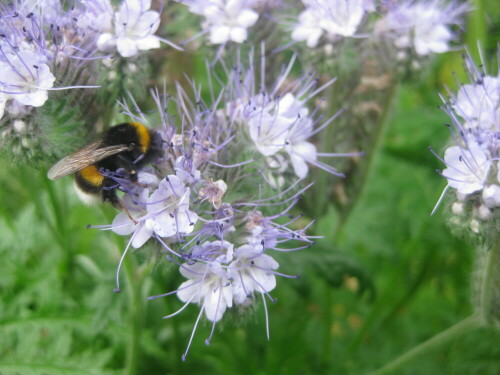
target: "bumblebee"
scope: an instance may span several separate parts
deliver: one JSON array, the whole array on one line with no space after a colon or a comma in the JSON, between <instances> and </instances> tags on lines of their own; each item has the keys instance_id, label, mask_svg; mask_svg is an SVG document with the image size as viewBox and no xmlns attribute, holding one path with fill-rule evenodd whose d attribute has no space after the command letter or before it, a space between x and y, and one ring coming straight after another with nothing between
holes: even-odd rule
<instances>
[{"instance_id":1,"label":"bumblebee","mask_svg":"<svg viewBox=\"0 0 500 375\"><path fill-rule=\"evenodd\" d=\"M125 173L125 177L132 182L138 182L137 172L139 168L159 158L162 154L162 142L160 134L150 130L145 126L136 122L127 122L112 127L102 134L100 139L65 157L50 168L47 174L49 179L55 180L74 173L76 187L80 197L89 204L98 200L112 203L117 209L124 209L116 193L117 181L111 177L117 170L122 169Z\"/></svg>"}]
</instances>

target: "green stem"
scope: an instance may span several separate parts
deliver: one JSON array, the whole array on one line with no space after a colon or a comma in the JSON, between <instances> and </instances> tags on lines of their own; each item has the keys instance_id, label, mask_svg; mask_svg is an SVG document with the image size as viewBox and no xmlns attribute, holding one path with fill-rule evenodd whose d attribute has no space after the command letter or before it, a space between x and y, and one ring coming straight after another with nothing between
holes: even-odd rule
<instances>
[{"instance_id":1,"label":"green stem","mask_svg":"<svg viewBox=\"0 0 500 375\"><path fill-rule=\"evenodd\" d=\"M488 250L487 263L485 267L485 273L481 283L480 300L479 310L485 324L491 324L494 318L492 315L492 302L494 297L495 289L494 283L497 269L496 267L500 261L500 245L495 237L494 246Z\"/></svg>"},{"instance_id":2,"label":"green stem","mask_svg":"<svg viewBox=\"0 0 500 375\"><path fill-rule=\"evenodd\" d=\"M320 216L323 211L330 195L325 193L328 191L327 186L331 180L331 176L323 171L318 170L315 177L315 184L314 191L318 193L313 197L312 196L314 206L310 205L315 208L313 210L315 216ZM327 88L326 94L325 92L326 102L330 104L326 118L329 118L335 115L336 111L338 111L337 101L335 99L335 85L333 84ZM321 134L320 146L319 149L324 151L326 150L330 150L332 141L334 139L333 135L335 131L335 127L331 125L326 127Z\"/></svg>"},{"instance_id":3,"label":"green stem","mask_svg":"<svg viewBox=\"0 0 500 375\"><path fill-rule=\"evenodd\" d=\"M480 316L476 315L471 315L471 316L463 320L444 331L436 335L419 345L415 347L379 369L369 373L368 375L383 375L392 373L418 357L430 352L472 330L481 326L482 320Z\"/></svg>"},{"instance_id":4,"label":"green stem","mask_svg":"<svg viewBox=\"0 0 500 375\"><path fill-rule=\"evenodd\" d=\"M129 255L130 256L126 256L123 262L124 270L126 281L126 290L128 298L128 310L130 326L129 339L126 356L125 374L130 375L135 375L139 373L139 361L141 352L140 348L141 336L143 325L143 314L144 316L143 300L141 297L141 289L142 279L136 271L137 269L137 265L134 257ZM119 248L123 248L123 242L121 238L117 238L117 243Z\"/></svg>"},{"instance_id":5,"label":"green stem","mask_svg":"<svg viewBox=\"0 0 500 375\"><path fill-rule=\"evenodd\" d=\"M483 0L473 0L471 5L472 5L473 10L468 13L467 22L466 44L467 44L469 51L475 61L480 61L480 52L478 49L478 44L482 49L487 48L489 44L488 39L487 24L485 21L485 9Z\"/></svg>"},{"instance_id":6,"label":"green stem","mask_svg":"<svg viewBox=\"0 0 500 375\"><path fill-rule=\"evenodd\" d=\"M326 328L325 333L325 340L323 348L323 357L325 361L325 367L330 368L331 355L332 351L332 326L333 322L332 313L332 304L333 306L332 299L333 301L332 294L332 289L330 285L326 285L326 290L324 295L325 299L325 306L326 308L324 312L325 316L324 320Z\"/></svg>"},{"instance_id":7,"label":"green stem","mask_svg":"<svg viewBox=\"0 0 500 375\"><path fill-rule=\"evenodd\" d=\"M376 128L371 147L365 151L365 160L364 167L357 179L359 181L356 186L354 194L349 199L349 203L341 208L335 232L334 238L338 238L341 231L362 195L366 187L368 179L375 163L374 162L379 150L382 148L384 137L387 131L389 121L388 118L392 108L398 85L395 79L388 88L382 114Z\"/></svg>"}]
</instances>

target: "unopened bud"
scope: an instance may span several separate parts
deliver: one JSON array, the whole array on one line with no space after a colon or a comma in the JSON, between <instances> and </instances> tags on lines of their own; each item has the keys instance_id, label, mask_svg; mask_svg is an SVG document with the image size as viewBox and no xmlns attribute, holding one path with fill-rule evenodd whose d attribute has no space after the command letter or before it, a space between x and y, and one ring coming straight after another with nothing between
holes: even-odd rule
<instances>
[{"instance_id":1,"label":"unopened bud","mask_svg":"<svg viewBox=\"0 0 500 375\"><path fill-rule=\"evenodd\" d=\"M485 205L490 208L499 207L500 205L500 186L496 185L491 185L487 186L483 189L482 198Z\"/></svg>"},{"instance_id":2,"label":"unopened bud","mask_svg":"<svg viewBox=\"0 0 500 375\"><path fill-rule=\"evenodd\" d=\"M462 215L464 212L464 204L460 202L454 202L452 205L452 212L456 215Z\"/></svg>"}]
</instances>

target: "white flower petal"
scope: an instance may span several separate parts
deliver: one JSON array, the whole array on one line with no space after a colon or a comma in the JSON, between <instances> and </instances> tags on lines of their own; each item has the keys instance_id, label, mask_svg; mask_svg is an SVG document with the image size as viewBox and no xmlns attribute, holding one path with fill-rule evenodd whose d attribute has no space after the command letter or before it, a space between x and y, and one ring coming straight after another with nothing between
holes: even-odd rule
<instances>
[{"instance_id":1,"label":"white flower petal","mask_svg":"<svg viewBox=\"0 0 500 375\"><path fill-rule=\"evenodd\" d=\"M134 232L135 228L135 224L133 223L125 212L120 212L114 219L112 223L112 231L119 235L128 235Z\"/></svg>"},{"instance_id":2,"label":"white flower petal","mask_svg":"<svg viewBox=\"0 0 500 375\"><path fill-rule=\"evenodd\" d=\"M137 45L138 49L143 50L147 50L159 48L161 46L160 41L160 39L154 35L150 35L150 36L144 38L137 42Z\"/></svg>"},{"instance_id":3,"label":"white flower petal","mask_svg":"<svg viewBox=\"0 0 500 375\"><path fill-rule=\"evenodd\" d=\"M231 30L228 26L222 25L219 25L211 27L210 32L210 42L213 44L219 44L226 43L229 39Z\"/></svg>"},{"instance_id":4,"label":"white flower petal","mask_svg":"<svg viewBox=\"0 0 500 375\"><path fill-rule=\"evenodd\" d=\"M178 298L183 302L189 301L190 299L192 303L198 303L200 300L200 295L199 290L200 286L199 283L196 283L197 280L190 279L184 282L179 286L177 293Z\"/></svg>"},{"instance_id":5,"label":"white flower petal","mask_svg":"<svg viewBox=\"0 0 500 375\"><path fill-rule=\"evenodd\" d=\"M232 27L230 30L230 40L231 40L237 43L242 43L246 41L247 37L247 31L245 28L241 27Z\"/></svg>"},{"instance_id":6,"label":"white flower petal","mask_svg":"<svg viewBox=\"0 0 500 375\"><path fill-rule=\"evenodd\" d=\"M457 146L452 146L445 151L444 160L447 166L443 171L443 176L448 179L448 184L460 193L467 195L482 189L491 165L491 161L478 144L470 141L468 149L464 149Z\"/></svg>"},{"instance_id":7,"label":"white flower petal","mask_svg":"<svg viewBox=\"0 0 500 375\"><path fill-rule=\"evenodd\" d=\"M239 14L237 18L236 23L244 28L247 28L252 26L257 22L259 15L257 12L249 9L243 9Z\"/></svg>"},{"instance_id":8,"label":"white flower petal","mask_svg":"<svg viewBox=\"0 0 500 375\"><path fill-rule=\"evenodd\" d=\"M119 37L116 42L117 49L119 53L122 57L129 57L133 56L138 53L137 43L133 40L127 37Z\"/></svg>"},{"instance_id":9,"label":"white flower petal","mask_svg":"<svg viewBox=\"0 0 500 375\"><path fill-rule=\"evenodd\" d=\"M148 220L146 220L146 221L136 224L141 226L138 229L134 234L134 236L132 242L132 246L135 248L140 248L152 236L153 232L152 223Z\"/></svg>"}]
</instances>

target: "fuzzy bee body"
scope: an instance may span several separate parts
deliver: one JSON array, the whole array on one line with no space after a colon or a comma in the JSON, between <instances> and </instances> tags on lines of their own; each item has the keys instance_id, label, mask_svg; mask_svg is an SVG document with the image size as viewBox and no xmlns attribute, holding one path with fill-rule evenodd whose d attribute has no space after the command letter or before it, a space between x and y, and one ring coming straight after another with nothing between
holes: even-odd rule
<instances>
[{"instance_id":1,"label":"fuzzy bee body","mask_svg":"<svg viewBox=\"0 0 500 375\"><path fill-rule=\"evenodd\" d=\"M137 182L137 170L143 166L159 158L162 153L162 142L159 134L150 130L142 124L134 122L128 122L111 127L102 135L100 139L65 157L51 167L47 174L49 179L55 180L74 173L76 187L81 198L87 202L92 202L97 200L108 201L118 208L122 208L115 190L117 183L106 171L115 172L119 169L123 169L127 174L126 178L133 182Z\"/></svg>"}]
</instances>

